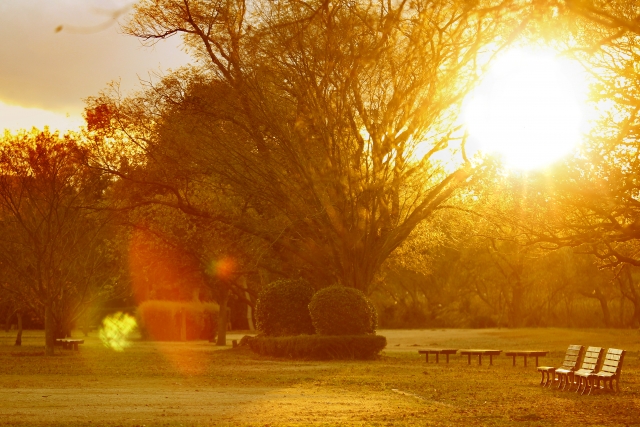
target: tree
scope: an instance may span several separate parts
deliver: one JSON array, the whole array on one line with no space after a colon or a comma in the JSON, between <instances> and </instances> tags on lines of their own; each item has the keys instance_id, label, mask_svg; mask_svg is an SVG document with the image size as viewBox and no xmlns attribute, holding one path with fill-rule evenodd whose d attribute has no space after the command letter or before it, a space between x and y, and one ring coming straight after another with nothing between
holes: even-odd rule
<instances>
[{"instance_id":1,"label":"tree","mask_svg":"<svg viewBox=\"0 0 640 427\"><path fill-rule=\"evenodd\" d=\"M72 135L60 136L47 130L41 132L34 129L31 133L24 132L14 136L7 134L0 142L0 262L11 272L2 283L2 290L43 315L45 324L45 347L47 356L53 354L55 335L68 333L72 324L89 302L109 291L115 284L115 258L107 236L111 234L109 215L92 209L100 205L109 181L91 173L82 163L87 149Z\"/></svg>"},{"instance_id":2,"label":"tree","mask_svg":"<svg viewBox=\"0 0 640 427\"><path fill-rule=\"evenodd\" d=\"M154 205L136 209L128 213L128 225L133 228L129 256L134 287L140 303L141 294L153 294L153 299L193 299L193 292L205 288L220 305L218 324L218 345L226 345L226 331L228 320L228 310L227 303L231 295L241 300L251 307L255 306L256 293L252 286L247 286L246 276L255 273L246 267L249 262L247 255L251 250L234 229L214 228L206 221L165 206ZM161 288L163 284L170 286L172 290L163 292ZM151 287L155 288L149 293Z\"/></svg>"},{"instance_id":3,"label":"tree","mask_svg":"<svg viewBox=\"0 0 640 427\"><path fill-rule=\"evenodd\" d=\"M465 188L485 170L466 159L463 137L456 131L460 103L493 53L509 42L531 17L527 8L519 10L508 2L429 1L373 2L350 1L258 2L195 0L140 1L124 31L149 42L179 34L199 64L165 77L142 93L123 99L114 91L89 100L87 119L94 137L123 145L116 152L127 153L127 160L119 156L96 158L92 164L131 182L138 190L138 203L162 203L241 231L262 240L270 253L318 287L338 283L367 291L379 267L420 222L430 217L445 201ZM155 163L157 170L173 170L170 177L142 173Z\"/></svg>"}]
</instances>

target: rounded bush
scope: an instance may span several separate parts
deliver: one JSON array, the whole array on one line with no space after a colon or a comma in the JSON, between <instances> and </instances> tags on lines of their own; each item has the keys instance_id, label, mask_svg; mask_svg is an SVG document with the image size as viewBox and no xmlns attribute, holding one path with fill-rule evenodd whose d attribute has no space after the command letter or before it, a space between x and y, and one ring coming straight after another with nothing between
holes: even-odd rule
<instances>
[{"instance_id":1,"label":"rounded bush","mask_svg":"<svg viewBox=\"0 0 640 427\"><path fill-rule=\"evenodd\" d=\"M268 336L285 336L305 334L314 334L314 328L309 313L308 306L315 291L305 280L278 280L267 285L260 292L257 300L255 317L258 330Z\"/></svg>"},{"instance_id":2,"label":"rounded bush","mask_svg":"<svg viewBox=\"0 0 640 427\"><path fill-rule=\"evenodd\" d=\"M313 297L309 306L309 310L316 333L320 335L350 335L373 334L377 326L377 314L373 305L362 292L354 288L335 285L319 290Z\"/></svg>"}]
</instances>

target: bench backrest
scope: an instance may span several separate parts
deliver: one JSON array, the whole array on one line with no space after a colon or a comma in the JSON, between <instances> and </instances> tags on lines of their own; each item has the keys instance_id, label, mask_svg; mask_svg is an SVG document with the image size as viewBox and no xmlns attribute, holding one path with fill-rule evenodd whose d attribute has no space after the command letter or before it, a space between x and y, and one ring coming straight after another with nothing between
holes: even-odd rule
<instances>
[{"instance_id":1,"label":"bench backrest","mask_svg":"<svg viewBox=\"0 0 640 427\"><path fill-rule=\"evenodd\" d=\"M599 347L595 347L589 346L586 351L581 365L581 369L595 371L601 361L604 348Z\"/></svg>"},{"instance_id":2,"label":"bench backrest","mask_svg":"<svg viewBox=\"0 0 640 427\"><path fill-rule=\"evenodd\" d=\"M606 354L602 367L600 371L610 373L618 376L622 367L624 356L626 352L624 350L609 348Z\"/></svg>"},{"instance_id":3,"label":"bench backrest","mask_svg":"<svg viewBox=\"0 0 640 427\"><path fill-rule=\"evenodd\" d=\"M562 368L571 370L575 369L582 355L584 348L582 345L570 345L565 355L565 358L562 365Z\"/></svg>"}]
</instances>

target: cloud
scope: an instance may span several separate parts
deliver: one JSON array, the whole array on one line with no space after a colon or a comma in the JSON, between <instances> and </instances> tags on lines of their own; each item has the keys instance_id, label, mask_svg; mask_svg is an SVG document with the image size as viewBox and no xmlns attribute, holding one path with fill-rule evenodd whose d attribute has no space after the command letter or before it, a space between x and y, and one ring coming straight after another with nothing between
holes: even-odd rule
<instances>
[{"instance_id":1,"label":"cloud","mask_svg":"<svg viewBox=\"0 0 640 427\"><path fill-rule=\"evenodd\" d=\"M180 39L176 38L161 42L152 48L142 46L136 38L121 34L117 24L107 25L113 20L109 12L125 9L131 2L118 0L58 0L54 2L43 0L1 0L0 5L0 56L2 63L0 70L0 101L11 105L49 110L59 114L79 117L83 108L83 99L96 94L112 80L121 80L121 86L125 91L136 87L139 77L146 78L150 72L163 72L170 68L177 68L187 63L190 59L180 48ZM119 22L125 22L127 13L119 17Z\"/></svg>"}]
</instances>

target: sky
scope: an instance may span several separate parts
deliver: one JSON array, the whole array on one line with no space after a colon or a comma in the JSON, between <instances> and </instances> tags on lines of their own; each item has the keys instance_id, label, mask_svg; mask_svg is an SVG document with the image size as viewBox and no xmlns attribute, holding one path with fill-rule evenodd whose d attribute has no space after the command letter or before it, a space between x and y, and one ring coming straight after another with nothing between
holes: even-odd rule
<instances>
[{"instance_id":1,"label":"sky","mask_svg":"<svg viewBox=\"0 0 640 427\"><path fill-rule=\"evenodd\" d=\"M29 129L33 126L41 128L45 125L63 131L76 128L82 124L83 99L96 95L112 81L119 81L125 93L136 89L140 78L147 79L153 74L177 68L188 63L190 58L181 50L181 41L177 36L147 48L137 38L122 34L118 23L124 23L130 14L132 1L128 0L0 0L0 85L0 134L5 128L13 132L21 128ZM115 22L113 18L115 11L125 11Z\"/></svg>"}]
</instances>

